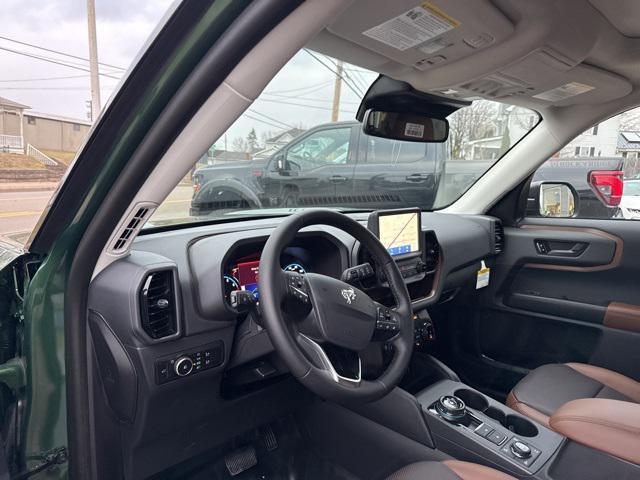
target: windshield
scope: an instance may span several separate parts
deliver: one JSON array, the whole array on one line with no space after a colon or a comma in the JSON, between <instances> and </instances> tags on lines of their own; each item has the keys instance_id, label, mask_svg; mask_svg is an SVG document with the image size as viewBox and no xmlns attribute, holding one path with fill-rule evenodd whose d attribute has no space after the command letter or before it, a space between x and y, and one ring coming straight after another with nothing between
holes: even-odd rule
<instances>
[{"instance_id":1,"label":"windshield","mask_svg":"<svg viewBox=\"0 0 640 480\"><path fill-rule=\"evenodd\" d=\"M281 70L247 111L213 144L154 214L146 227L205 220L287 214L299 209L325 207L346 211L418 207L424 210L438 209L453 203L512 146L538 123L538 114L526 109L479 99L450 116L450 136L446 143L422 143L399 141L365 135L354 117L363 95L378 74L305 49L301 51Z\"/></svg>"}]
</instances>

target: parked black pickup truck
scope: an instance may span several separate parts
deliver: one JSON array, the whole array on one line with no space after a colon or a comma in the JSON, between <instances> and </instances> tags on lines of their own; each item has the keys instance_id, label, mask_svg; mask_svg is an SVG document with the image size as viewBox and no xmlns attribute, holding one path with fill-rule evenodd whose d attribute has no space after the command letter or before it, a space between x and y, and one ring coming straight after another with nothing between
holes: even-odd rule
<instances>
[{"instance_id":1,"label":"parked black pickup truck","mask_svg":"<svg viewBox=\"0 0 640 480\"><path fill-rule=\"evenodd\" d=\"M576 192L576 209L573 216L580 218L613 218L620 215L619 204L623 186L623 157L565 157L549 159L537 169L532 179L527 201L527 216L540 216L540 183L568 183ZM437 205L447 205L460 196L483 174L492 166L495 160L447 160L441 182L443 186L438 193ZM600 185L594 184L599 181Z\"/></svg>"},{"instance_id":2,"label":"parked black pickup truck","mask_svg":"<svg viewBox=\"0 0 640 480\"><path fill-rule=\"evenodd\" d=\"M433 205L446 157L446 145L442 143L420 143L399 141L369 136L362 133L361 124L354 121L321 125L309 130L283 147L266 160L242 161L199 168L193 175L194 189L190 212L192 216L201 216L232 209L327 206L338 205L342 208L387 208L391 205L415 205L429 210Z\"/></svg>"}]
</instances>

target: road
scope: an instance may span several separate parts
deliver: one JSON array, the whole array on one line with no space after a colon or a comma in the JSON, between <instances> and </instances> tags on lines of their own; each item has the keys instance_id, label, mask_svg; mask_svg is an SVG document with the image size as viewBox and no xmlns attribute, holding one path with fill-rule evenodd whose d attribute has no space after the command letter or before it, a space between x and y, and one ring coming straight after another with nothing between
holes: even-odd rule
<instances>
[{"instance_id":1,"label":"road","mask_svg":"<svg viewBox=\"0 0 640 480\"><path fill-rule=\"evenodd\" d=\"M0 192L0 236L21 244L25 242L51 198L53 191L32 191ZM176 188L159 208L156 213L157 218L168 219L188 218L188 210L193 190L191 186L181 185Z\"/></svg>"}]
</instances>

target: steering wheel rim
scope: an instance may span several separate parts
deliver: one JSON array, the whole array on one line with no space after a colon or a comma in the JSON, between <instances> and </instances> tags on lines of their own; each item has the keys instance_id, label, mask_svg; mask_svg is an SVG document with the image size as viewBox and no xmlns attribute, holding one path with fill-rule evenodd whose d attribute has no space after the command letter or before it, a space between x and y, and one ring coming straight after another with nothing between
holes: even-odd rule
<instances>
[{"instance_id":1,"label":"steering wheel rim","mask_svg":"<svg viewBox=\"0 0 640 480\"><path fill-rule=\"evenodd\" d=\"M331 210L317 209L291 215L281 222L268 239L261 255L259 286L262 317L272 343L291 372L303 385L323 398L339 402L371 401L381 398L398 384L407 368L413 348L413 332L411 302L406 286L395 262L376 236L360 223L341 213ZM280 266L281 251L293 241L299 230L307 226L320 224L334 227L351 235L368 249L378 268L382 268L396 303L394 309L386 309L387 318L396 322L398 333L389 341L394 347L394 354L390 364L376 380L368 380L344 377L338 374L319 339L325 340L327 346L332 345L357 352L362 349L368 334L367 344L373 340L382 305L375 302L365 293L342 281L316 274L299 275L283 272ZM283 309L283 302L292 295L311 305L310 313L300 322L295 324Z\"/></svg>"}]
</instances>

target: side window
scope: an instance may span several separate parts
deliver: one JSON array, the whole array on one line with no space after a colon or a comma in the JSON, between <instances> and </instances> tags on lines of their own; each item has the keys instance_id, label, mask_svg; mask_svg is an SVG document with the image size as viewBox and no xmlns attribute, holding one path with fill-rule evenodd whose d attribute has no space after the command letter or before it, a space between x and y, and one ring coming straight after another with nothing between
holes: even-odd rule
<instances>
[{"instance_id":1,"label":"side window","mask_svg":"<svg viewBox=\"0 0 640 480\"><path fill-rule=\"evenodd\" d=\"M329 164L342 164L347 163L349 154L351 130L350 126L345 128L329 129L313 133L292 146L287 150L285 159L287 164L290 169L305 170L311 170Z\"/></svg>"},{"instance_id":2,"label":"side window","mask_svg":"<svg viewBox=\"0 0 640 480\"><path fill-rule=\"evenodd\" d=\"M590 128L574 139L539 168L533 176L527 199L527 216L573 218L640 220L640 107L611 118Z\"/></svg>"},{"instance_id":3,"label":"side window","mask_svg":"<svg viewBox=\"0 0 640 480\"><path fill-rule=\"evenodd\" d=\"M427 155L427 147L432 144L427 144L416 142L406 142L370 136L365 136L364 139L366 143L366 162L370 164L387 164L410 163L415 162L423 158Z\"/></svg>"}]
</instances>

